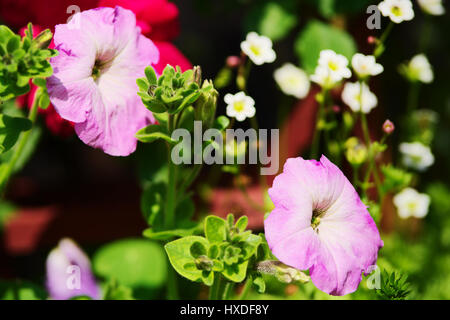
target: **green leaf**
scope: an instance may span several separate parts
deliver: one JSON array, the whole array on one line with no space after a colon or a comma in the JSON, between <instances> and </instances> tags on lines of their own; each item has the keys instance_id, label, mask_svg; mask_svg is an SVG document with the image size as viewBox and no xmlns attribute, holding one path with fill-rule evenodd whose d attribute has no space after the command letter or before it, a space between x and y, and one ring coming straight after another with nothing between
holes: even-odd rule
<instances>
[{"instance_id":1,"label":"green leaf","mask_svg":"<svg viewBox=\"0 0 450 320\"><path fill-rule=\"evenodd\" d=\"M188 130L189 131L193 131L194 126L195 112L194 108L191 106L190 106L186 108L182 113L179 121L178 128L183 128Z\"/></svg>"},{"instance_id":2,"label":"green leaf","mask_svg":"<svg viewBox=\"0 0 450 320\"><path fill-rule=\"evenodd\" d=\"M148 109L154 113L157 114L161 113L165 113L167 110L166 106L156 98L145 98L141 96L142 97L142 101L147 108Z\"/></svg>"},{"instance_id":3,"label":"green leaf","mask_svg":"<svg viewBox=\"0 0 450 320\"><path fill-rule=\"evenodd\" d=\"M205 246L200 242L197 241L192 244L190 248L190 254L195 258L199 258L197 257L203 256L207 254L207 250Z\"/></svg>"},{"instance_id":4,"label":"green leaf","mask_svg":"<svg viewBox=\"0 0 450 320\"><path fill-rule=\"evenodd\" d=\"M194 269L192 264L195 264L195 258L191 254L190 249L193 244L197 242L202 244L205 248L209 248L209 243L205 238L197 236L189 236L167 243L165 247L170 262L176 271L182 276L192 281L196 282L201 281L207 285L212 285L214 278L213 272L206 273L202 270L195 268Z\"/></svg>"},{"instance_id":5,"label":"green leaf","mask_svg":"<svg viewBox=\"0 0 450 320\"><path fill-rule=\"evenodd\" d=\"M40 93L39 100L39 107L43 109L47 109L50 104L50 99L48 94L46 90L44 92Z\"/></svg>"},{"instance_id":6,"label":"green leaf","mask_svg":"<svg viewBox=\"0 0 450 320\"><path fill-rule=\"evenodd\" d=\"M125 286L119 284L116 279L111 279L106 285L104 289L104 295L103 299L106 300L134 300L132 289ZM78 300L80 299L75 299Z\"/></svg>"},{"instance_id":7,"label":"green leaf","mask_svg":"<svg viewBox=\"0 0 450 320\"><path fill-rule=\"evenodd\" d=\"M222 275L229 280L237 283L242 282L245 278L247 273L248 261L248 260L238 264L228 265L224 265L224 270L222 271Z\"/></svg>"},{"instance_id":8,"label":"green leaf","mask_svg":"<svg viewBox=\"0 0 450 320\"><path fill-rule=\"evenodd\" d=\"M183 101L177 109L170 111L169 109L169 113L174 114L180 112L186 107L191 105L199 98L202 93L201 91L196 91L186 96Z\"/></svg>"},{"instance_id":9,"label":"green leaf","mask_svg":"<svg viewBox=\"0 0 450 320\"><path fill-rule=\"evenodd\" d=\"M315 68L317 65L320 51L327 49L330 49L345 56L350 60L356 51L356 45L351 35L350 35L345 31L316 20L313 20L307 24L295 42L295 51L302 63L303 68L309 73L313 73Z\"/></svg>"},{"instance_id":10,"label":"green leaf","mask_svg":"<svg viewBox=\"0 0 450 320\"><path fill-rule=\"evenodd\" d=\"M156 85L157 83L157 77L155 71L152 66L147 66L145 69L145 75L150 85Z\"/></svg>"},{"instance_id":11,"label":"green leaf","mask_svg":"<svg viewBox=\"0 0 450 320\"><path fill-rule=\"evenodd\" d=\"M9 281L0 280L0 300L46 300L47 295L44 289L30 282L21 280Z\"/></svg>"},{"instance_id":12,"label":"green leaf","mask_svg":"<svg viewBox=\"0 0 450 320\"><path fill-rule=\"evenodd\" d=\"M142 78L140 78L136 80L136 84L137 84L141 92L143 92L147 93L150 87L148 82L144 79Z\"/></svg>"},{"instance_id":13,"label":"green leaf","mask_svg":"<svg viewBox=\"0 0 450 320\"><path fill-rule=\"evenodd\" d=\"M152 228L149 228L143 231L143 236L149 239L162 241L171 240L174 238L184 237L193 235L202 229L199 228L203 225L199 225L189 229L177 229L154 232Z\"/></svg>"},{"instance_id":14,"label":"green leaf","mask_svg":"<svg viewBox=\"0 0 450 320\"><path fill-rule=\"evenodd\" d=\"M174 140L167 134L167 133L165 128L163 126L159 125L151 125L139 130L135 135L138 140L145 143L150 143L158 139L162 139L172 144L176 144L178 142Z\"/></svg>"},{"instance_id":15,"label":"green leaf","mask_svg":"<svg viewBox=\"0 0 450 320\"><path fill-rule=\"evenodd\" d=\"M217 129L221 131L223 131L229 126L230 122L230 120L225 116L220 116L218 117L217 117L214 123L213 128Z\"/></svg>"},{"instance_id":16,"label":"green leaf","mask_svg":"<svg viewBox=\"0 0 450 320\"><path fill-rule=\"evenodd\" d=\"M32 125L31 121L29 119L17 117L11 117L0 113L0 154L5 152L12 148L18 139L21 132L24 131L30 130Z\"/></svg>"},{"instance_id":17,"label":"green leaf","mask_svg":"<svg viewBox=\"0 0 450 320\"><path fill-rule=\"evenodd\" d=\"M221 242L226 240L228 231L227 229L227 225L226 221L216 216L208 216L205 220L205 235L209 242L213 243L216 242Z\"/></svg>"},{"instance_id":18,"label":"green leaf","mask_svg":"<svg viewBox=\"0 0 450 320\"><path fill-rule=\"evenodd\" d=\"M157 243L143 239L124 239L107 244L96 251L92 260L94 272L98 275L106 279L115 279L122 285L129 287L133 289L137 297L142 294L152 296L165 284L167 277L167 265L165 256L161 246Z\"/></svg>"},{"instance_id":19,"label":"green leaf","mask_svg":"<svg viewBox=\"0 0 450 320\"><path fill-rule=\"evenodd\" d=\"M264 279L260 274L253 279L253 284L256 286L259 293L264 293L266 289L266 284Z\"/></svg>"},{"instance_id":20,"label":"green leaf","mask_svg":"<svg viewBox=\"0 0 450 320\"><path fill-rule=\"evenodd\" d=\"M241 232L245 231L246 228L248 224L248 217L246 216L241 216L238 220L235 225L237 229Z\"/></svg>"},{"instance_id":21,"label":"green leaf","mask_svg":"<svg viewBox=\"0 0 450 320\"><path fill-rule=\"evenodd\" d=\"M247 31L255 31L260 34L268 37L275 41L282 39L298 24L298 17L295 11L295 2L290 0L281 0L279 1L271 1L261 5L257 5L249 14L245 22Z\"/></svg>"},{"instance_id":22,"label":"green leaf","mask_svg":"<svg viewBox=\"0 0 450 320\"><path fill-rule=\"evenodd\" d=\"M40 87L42 88L46 88L46 80L42 78L34 78L32 81L35 85Z\"/></svg>"}]
</instances>

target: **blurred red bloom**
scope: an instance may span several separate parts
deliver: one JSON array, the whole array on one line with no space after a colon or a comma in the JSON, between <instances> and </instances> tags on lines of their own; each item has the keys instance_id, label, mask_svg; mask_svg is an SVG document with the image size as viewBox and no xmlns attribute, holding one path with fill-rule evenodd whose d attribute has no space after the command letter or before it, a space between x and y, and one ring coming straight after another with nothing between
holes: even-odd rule
<instances>
[{"instance_id":1,"label":"blurred red bloom","mask_svg":"<svg viewBox=\"0 0 450 320\"><path fill-rule=\"evenodd\" d=\"M56 24L66 23L68 18L76 12L69 9L73 5L78 6L81 11L96 7L99 0L60 0L56 1L52 0L0 0L0 18L7 24L15 28L19 28L25 25L29 22L36 24L44 28L49 28L53 29Z\"/></svg>"},{"instance_id":2,"label":"blurred red bloom","mask_svg":"<svg viewBox=\"0 0 450 320\"><path fill-rule=\"evenodd\" d=\"M179 32L178 9L175 4L165 0L144 0L140 1L132 0L100 0L98 4L99 7L105 6L110 7L120 6L124 8L132 10L136 16L138 26L140 26L143 34L149 37L153 41L167 41L171 40L177 36Z\"/></svg>"}]
</instances>

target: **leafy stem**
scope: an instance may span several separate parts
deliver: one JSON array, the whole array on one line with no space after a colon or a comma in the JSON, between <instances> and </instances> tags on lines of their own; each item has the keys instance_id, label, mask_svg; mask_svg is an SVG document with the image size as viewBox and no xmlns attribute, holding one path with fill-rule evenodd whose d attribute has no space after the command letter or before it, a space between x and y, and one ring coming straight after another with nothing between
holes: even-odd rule
<instances>
[{"instance_id":1,"label":"leafy stem","mask_svg":"<svg viewBox=\"0 0 450 320\"><path fill-rule=\"evenodd\" d=\"M0 187L3 192L9 180L9 179L13 172L17 162L20 158L29 138L36 120L39 106L39 101L41 96L41 92L42 91L38 90L35 95L33 101L31 109L29 111L28 118L31 122L32 126L29 130L22 133L21 134L17 144L9 161L6 165L4 169L0 173Z\"/></svg>"}]
</instances>

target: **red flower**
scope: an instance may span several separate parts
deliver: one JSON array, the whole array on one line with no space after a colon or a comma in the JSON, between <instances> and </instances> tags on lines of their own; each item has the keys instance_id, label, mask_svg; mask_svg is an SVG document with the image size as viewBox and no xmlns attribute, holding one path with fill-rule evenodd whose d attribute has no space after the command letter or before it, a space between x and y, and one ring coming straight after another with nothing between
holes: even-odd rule
<instances>
[{"instance_id":1,"label":"red flower","mask_svg":"<svg viewBox=\"0 0 450 320\"><path fill-rule=\"evenodd\" d=\"M154 42L158 49L160 53L160 58L159 62L155 65L155 69L157 73L161 74L166 65L169 64L173 66L180 66L181 70L184 71L192 68L192 66L188 59L170 42L158 42Z\"/></svg>"},{"instance_id":2,"label":"red flower","mask_svg":"<svg viewBox=\"0 0 450 320\"><path fill-rule=\"evenodd\" d=\"M136 15L137 23L142 29L142 33L154 41L167 41L171 40L179 34L178 9L175 4L165 0L144 0L140 1L132 0L100 0L98 6L114 7L117 5L133 11Z\"/></svg>"},{"instance_id":3,"label":"red flower","mask_svg":"<svg viewBox=\"0 0 450 320\"><path fill-rule=\"evenodd\" d=\"M99 0L38 0L0 0L0 17L3 21L12 26L18 28L25 25L29 22L39 25L44 28L49 28L53 29L56 24L66 23L68 18L76 12L72 11L67 12L69 7L73 5L78 6L81 11L96 7Z\"/></svg>"}]
</instances>

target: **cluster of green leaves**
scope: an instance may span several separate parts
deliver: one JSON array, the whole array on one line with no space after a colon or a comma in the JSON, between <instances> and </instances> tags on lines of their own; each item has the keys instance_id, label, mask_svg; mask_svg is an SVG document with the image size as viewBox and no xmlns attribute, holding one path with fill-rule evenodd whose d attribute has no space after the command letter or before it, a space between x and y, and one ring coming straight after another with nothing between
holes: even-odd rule
<instances>
[{"instance_id":1,"label":"cluster of green leaves","mask_svg":"<svg viewBox=\"0 0 450 320\"><path fill-rule=\"evenodd\" d=\"M205 283L204 284L210 286L214 283L215 276L222 276L229 281L237 283L241 282L247 277L247 269L257 261L266 258L268 253L263 248L264 239L262 235L255 235L249 230L245 231L249 219L245 216L240 217L235 224L234 217L231 213L226 220L220 218L216 216L208 216L205 221L204 226L204 231L205 237L199 236L192 236L184 237L168 243L165 247L167 253L171 264L178 273L184 277L192 281Z\"/></svg>"},{"instance_id":2,"label":"cluster of green leaves","mask_svg":"<svg viewBox=\"0 0 450 320\"><path fill-rule=\"evenodd\" d=\"M153 113L159 124L146 127L137 132L136 136L139 141L149 143L158 139L162 139L172 144L177 143L170 138L171 131L177 128L184 128L189 129L193 127L194 120L201 120L207 124L211 124L214 119L216 102L218 93L209 81L205 81L201 84L201 73L199 67L182 72L180 68L175 69L169 65L163 71L162 75L158 78L153 68L149 66L145 70L146 77L137 79L137 83L140 90L138 94L141 98L145 106ZM175 119L173 124L169 123L169 119L172 115Z\"/></svg>"},{"instance_id":3,"label":"cluster of green leaves","mask_svg":"<svg viewBox=\"0 0 450 320\"><path fill-rule=\"evenodd\" d=\"M400 191L410 185L412 180L413 176L412 174L402 169L389 164L390 165L383 165L381 168L384 178L382 185L384 192L396 192Z\"/></svg>"},{"instance_id":4,"label":"cluster of green leaves","mask_svg":"<svg viewBox=\"0 0 450 320\"><path fill-rule=\"evenodd\" d=\"M42 32L33 39L32 25L30 23L23 38L13 32L6 26L0 26L0 100L7 100L26 93L30 90L29 81L33 78L44 78L49 77L52 73L52 69L48 59L56 55L58 51L47 48L52 38L52 34L49 29Z\"/></svg>"},{"instance_id":5,"label":"cluster of green leaves","mask_svg":"<svg viewBox=\"0 0 450 320\"><path fill-rule=\"evenodd\" d=\"M401 274L394 272L396 271L390 273L386 271L384 271L381 276L381 288L377 289L377 293L382 299L395 300L403 300L407 297L410 292L409 288L409 284L407 281L407 277Z\"/></svg>"}]
</instances>

